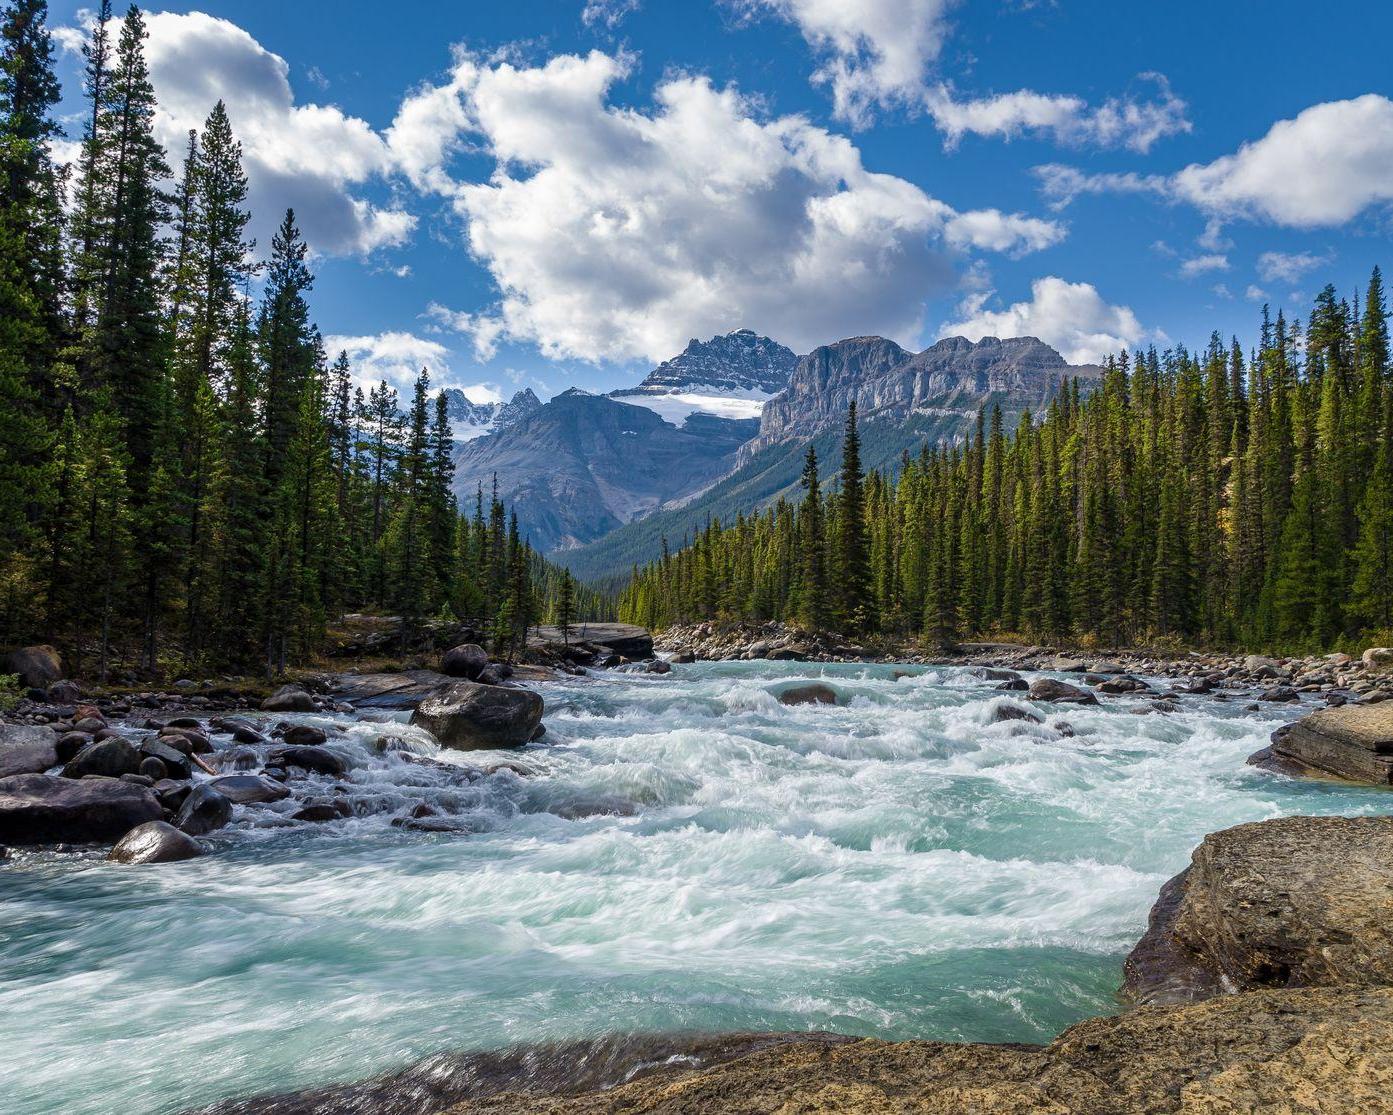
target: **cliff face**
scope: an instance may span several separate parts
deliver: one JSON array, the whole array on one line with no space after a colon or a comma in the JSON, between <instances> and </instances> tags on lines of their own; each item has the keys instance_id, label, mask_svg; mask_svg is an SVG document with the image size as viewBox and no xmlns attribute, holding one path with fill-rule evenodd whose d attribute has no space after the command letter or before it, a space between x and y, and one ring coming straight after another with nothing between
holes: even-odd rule
<instances>
[{"instance_id":1,"label":"cliff face","mask_svg":"<svg viewBox=\"0 0 1393 1115\"><path fill-rule=\"evenodd\" d=\"M670 393L696 390L709 393L742 392L776 393L786 386L798 358L790 349L747 328L703 342L693 338L682 353L658 365L637 387L614 393L615 396Z\"/></svg>"},{"instance_id":2,"label":"cliff face","mask_svg":"<svg viewBox=\"0 0 1393 1115\"><path fill-rule=\"evenodd\" d=\"M981 407L995 400L1008 412L1040 407L1049 401L1062 380L1073 377L1092 383L1102 375L1102 369L1091 365L1071 366L1052 348L1035 338L985 339L974 343L960 337L948 338L917 354L911 353L883 337L857 337L821 347L799 360L784 391L765 405L759 435L741 453L742 463L763 449L790 440L808 438L843 421L853 399L863 422L887 419L901 422L917 415L956 416L970 422Z\"/></svg>"}]
</instances>

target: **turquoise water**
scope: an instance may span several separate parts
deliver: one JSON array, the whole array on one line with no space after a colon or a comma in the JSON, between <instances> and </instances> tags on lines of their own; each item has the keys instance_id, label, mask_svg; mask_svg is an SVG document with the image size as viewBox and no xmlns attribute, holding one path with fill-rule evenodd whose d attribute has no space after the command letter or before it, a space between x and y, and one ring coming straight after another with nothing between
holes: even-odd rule
<instances>
[{"instance_id":1,"label":"turquoise water","mask_svg":"<svg viewBox=\"0 0 1393 1115\"><path fill-rule=\"evenodd\" d=\"M547 743L520 753L439 757L472 763L511 758L536 772L526 779L506 769L471 785L370 746L386 730L434 757L434 744L406 725L356 723L336 746L354 761L352 796L367 816L327 825L290 824L279 806L241 812L237 824L210 839L216 854L184 864L118 868L91 854L16 853L0 870L0 1106L7 1115L169 1112L229 1096L357 1079L435 1052L635 1030L825 1030L894 1037L1043 1042L1077 1019L1114 1009L1122 959L1142 931L1151 901L1206 831L1288 813L1386 812L1387 795L1319 783L1296 783L1243 765L1291 709L1244 714L1241 702L1188 698L1181 715L1138 715L1146 702L1116 698L1099 709L1038 706L1051 722L1067 719L1077 735L989 718L1002 695L964 671L873 666L733 663L679 666L667 677L616 674L545 685ZM409 833L389 820L421 800L467 820L475 834ZM794 679L829 678L845 705L784 707L774 695Z\"/></svg>"}]
</instances>

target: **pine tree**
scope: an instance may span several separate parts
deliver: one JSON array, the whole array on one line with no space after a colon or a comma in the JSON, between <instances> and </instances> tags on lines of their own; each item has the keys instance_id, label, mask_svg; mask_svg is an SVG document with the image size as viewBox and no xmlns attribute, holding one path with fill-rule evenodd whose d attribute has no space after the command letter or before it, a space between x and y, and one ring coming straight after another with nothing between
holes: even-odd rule
<instances>
[{"instance_id":1,"label":"pine tree","mask_svg":"<svg viewBox=\"0 0 1393 1115\"><path fill-rule=\"evenodd\" d=\"M857 427L855 400L849 406L844 443L837 517L837 571L840 621L852 632L865 633L873 630L877 621L875 617L865 513L859 434Z\"/></svg>"},{"instance_id":2,"label":"pine tree","mask_svg":"<svg viewBox=\"0 0 1393 1115\"><path fill-rule=\"evenodd\" d=\"M828 598L825 571L826 544L824 534L822 500L819 483L818 464L815 448L809 445L801 480L805 493L799 514L801 566L800 570L799 617L806 627L814 631L825 630L829 624Z\"/></svg>"}]
</instances>

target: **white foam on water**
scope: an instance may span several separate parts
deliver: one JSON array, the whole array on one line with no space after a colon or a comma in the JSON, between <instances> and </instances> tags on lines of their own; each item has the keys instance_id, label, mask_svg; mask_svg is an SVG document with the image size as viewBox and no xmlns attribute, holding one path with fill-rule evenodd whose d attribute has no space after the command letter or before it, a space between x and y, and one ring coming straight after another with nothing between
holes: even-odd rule
<instances>
[{"instance_id":1,"label":"white foam on water","mask_svg":"<svg viewBox=\"0 0 1393 1115\"><path fill-rule=\"evenodd\" d=\"M1382 812L1386 799L1371 791L1286 780L1243 765L1291 708L1242 713L1239 702L1186 697L1178 715L1148 714L1148 701L1117 697L1096 708L1034 703L961 670L783 663L679 665L666 677L609 674L545 685L547 739L520 752L450 753L398 718L298 718L346 730L327 745L354 767L345 786L355 817L316 826L290 821L294 802L239 811L235 824L208 839L214 854L188 863L135 868L106 865L98 856L19 852L1 868L0 1089L6 1113L166 1112L232 1095L360 1078L433 1052L641 1030L833 1030L890 1037L1042 1041L1079 1018L1111 1009L1123 956L1142 931L1151 901L1206 831L1280 814ZM424 802L464 832L409 832L391 823ZM777 693L808 680L833 686L840 704L783 706ZM1028 706L1046 722L992 721L1004 703ZM343 780L317 779L325 797Z\"/></svg>"}]
</instances>

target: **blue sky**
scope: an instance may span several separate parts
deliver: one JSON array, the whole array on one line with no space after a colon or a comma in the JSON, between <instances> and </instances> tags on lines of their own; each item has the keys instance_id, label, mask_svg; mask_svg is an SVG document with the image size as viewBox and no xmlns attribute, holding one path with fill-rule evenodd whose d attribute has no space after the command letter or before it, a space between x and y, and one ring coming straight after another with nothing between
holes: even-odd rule
<instances>
[{"instance_id":1,"label":"blue sky","mask_svg":"<svg viewBox=\"0 0 1393 1115\"><path fill-rule=\"evenodd\" d=\"M220 95L246 148L257 232L264 246L283 207L294 203L318 258L313 310L324 333L350 350L364 378L404 380L423 362L439 382L474 387L478 397L528 384L545 396L575 384L598 390L629 384L692 337L751 327L802 351L846 335L875 332L919 348L946 332L1037 334L1078 360L1127 344L1205 343L1212 328L1251 339L1263 298L1301 316L1326 280L1353 294L1393 241L1393 5L1362 0L1339 11L1290 2L1125 4L1072 0L533 0L365 5L247 1L151 6L150 59L172 156ZM61 31L67 111L75 113L82 7L53 2L50 22Z\"/></svg>"}]
</instances>

